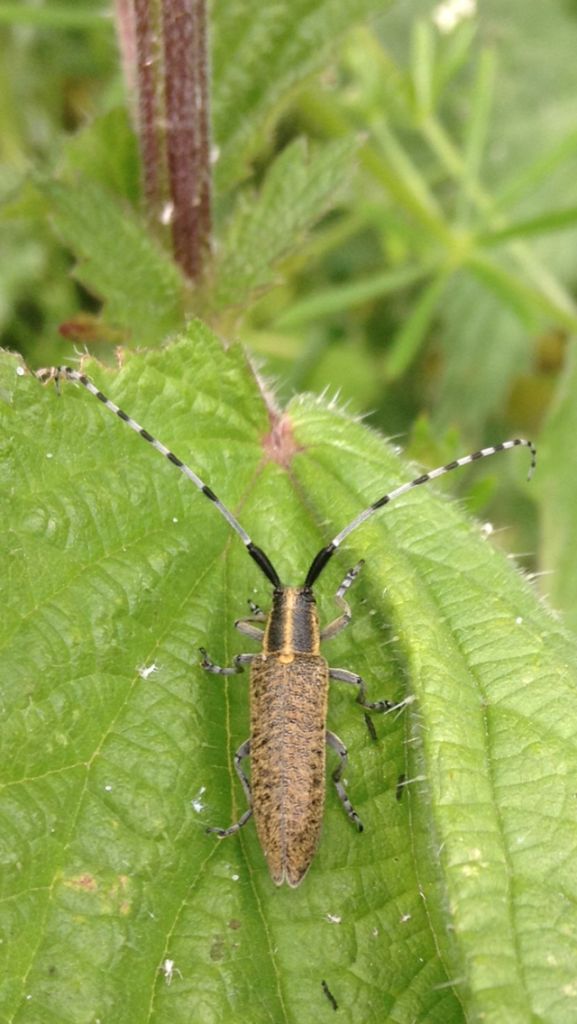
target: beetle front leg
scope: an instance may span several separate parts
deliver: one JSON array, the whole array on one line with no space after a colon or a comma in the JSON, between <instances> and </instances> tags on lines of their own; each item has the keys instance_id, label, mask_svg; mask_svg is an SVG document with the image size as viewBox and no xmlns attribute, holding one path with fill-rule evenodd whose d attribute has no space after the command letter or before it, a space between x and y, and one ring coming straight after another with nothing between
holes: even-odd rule
<instances>
[{"instance_id":1,"label":"beetle front leg","mask_svg":"<svg viewBox=\"0 0 577 1024\"><path fill-rule=\"evenodd\" d=\"M354 824L358 831L361 832L365 829L358 815L354 809L349 799L341 779L347 765L348 756L346 747L336 734L326 730L326 742L338 755L340 760L338 765L332 774L332 778L339 797L347 815Z\"/></svg>"},{"instance_id":2,"label":"beetle front leg","mask_svg":"<svg viewBox=\"0 0 577 1024\"><path fill-rule=\"evenodd\" d=\"M264 612L260 606L251 600L249 600L248 602L252 615L248 618L252 621L258 621L266 623L268 617L266 613Z\"/></svg>"},{"instance_id":3,"label":"beetle front leg","mask_svg":"<svg viewBox=\"0 0 577 1024\"><path fill-rule=\"evenodd\" d=\"M214 664L204 648L199 648L202 655L201 667L211 673L227 676L242 673L245 665L249 665L257 655L255 654L239 654L234 657L232 667L221 667Z\"/></svg>"},{"instance_id":4,"label":"beetle front leg","mask_svg":"<svg viewBox=\"0 0 577 1024\"><path fill-rule=\"evenodd\" d=\"M362 560L349 570L338 589L335 595L335 601L342 611L341 615L326 626L321 632L320 636L323 641L332 638L342 631L349 623L352 615L350 607L344 596L360 572L364 564L364 560Z\"/></svg>"},{"instance_id":5,"label":"beetle front leg","mask_svg":"<svg viewBox=\"0 0 577 1024\"><path fill-rule=\"evenodd\" d=\"M225 838L238 832L250 818L252 814L250 783L242 767L242 762L250 753L250 739L242 744L235 753L234 762L234 766L244 790L249 806L248 808L237 822L225 829L214 827L207 827L206 832L215 834L220 838Z\"/></svg>"},{"instance_id":6,"label":"beetle front leg","mask_svg":"<svg viewBox=\"0 0 577 1024\"><path fill-rule=\"evenodd\" d=\"M236 620L234 624L236 629L243 634L261 643L262 645L264 638L264 630L252 624L256 622L266 623L268 617L257 604L250 600L248 601L251 611L251 615Z\"/></svg>"},{"instance_id":7,"label":"beetle front leg","mask_svg":"<svg viewBox=\"0 0 577 1024\"><path fill-rule=\"evenodd\" d=\"M394 702L383 700L372 702L367 701L366 696L366 684L361 676L344 669L329 668L329 677L338 681L357 686L359 691L356 700L361 706L368 710L378 713L382 713L390 710L396 706Z\"/></svg>"}]
</instances>

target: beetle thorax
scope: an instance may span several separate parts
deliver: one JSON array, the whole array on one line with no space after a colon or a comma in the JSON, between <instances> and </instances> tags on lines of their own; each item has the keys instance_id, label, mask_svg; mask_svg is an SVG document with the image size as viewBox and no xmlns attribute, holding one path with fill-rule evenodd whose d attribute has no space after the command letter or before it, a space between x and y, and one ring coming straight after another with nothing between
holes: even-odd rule
<instances>
[{"instance_id":1,"label":"beetle thorax","mask_svg":"<svg viewBox=\"0 0 577 1024\"><path fill-rule=\"evenodd\" d=\"M312 590L307 587L283 587L274 590L272 607L266 626L263 647L263 655L275 654L288 663L294 659L295 655L302 654L318 655L320 650L320 633L317 606Z\"/></svg>"}]
</instances>

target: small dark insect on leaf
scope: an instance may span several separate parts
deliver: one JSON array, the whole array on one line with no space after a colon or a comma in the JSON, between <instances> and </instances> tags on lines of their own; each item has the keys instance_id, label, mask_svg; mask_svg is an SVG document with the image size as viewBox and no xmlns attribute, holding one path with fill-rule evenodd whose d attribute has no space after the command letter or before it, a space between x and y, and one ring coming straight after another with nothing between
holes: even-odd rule
<instances>
[{"instance_id":1,"label":"small dark insect on leaf","mask_svg":"<svg viewBox=\"0 0 577 1024\"><path fill-rule=\"evenodd\" d=\"M396 787L396 800L399 801L402 799L403 793L406 783L406 775L402 772L398 777Z\"/></svg>"},{"instance_id":2,"label":"small dark insect on leaf","mask_svg":"<svg viewBox=\"0 0 577 1024\"><path fill-rule=\"evenodd\" d=\"M325 980L322 980L321 984L324 993L326 997L335 1011L338 1010L338 1006L337 1002L335 998L329 989L327 984Z\"/></svg>"}]
</instances>

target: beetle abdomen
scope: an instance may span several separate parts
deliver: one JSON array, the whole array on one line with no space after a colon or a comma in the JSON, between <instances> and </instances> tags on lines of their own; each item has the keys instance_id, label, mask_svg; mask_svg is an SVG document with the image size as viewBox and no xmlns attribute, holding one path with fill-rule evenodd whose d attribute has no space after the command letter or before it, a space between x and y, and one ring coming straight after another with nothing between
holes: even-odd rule
<instances>
[{"instance_id":1,"label":"beetle abdomen","mask_svg":"<svg viewBox=\"0 0 577 1024\"><path fill-rule=\"evenodd\" d=\"M325 729L329 679L327 661L320 656L296 654L288 664L276 655L256 657L251 666L251 781L253 813L259 838L274 882L279 885L285 882L294 887L301 882L312 860L320 837L325 794Z\"/></svg>"}]
</instances>

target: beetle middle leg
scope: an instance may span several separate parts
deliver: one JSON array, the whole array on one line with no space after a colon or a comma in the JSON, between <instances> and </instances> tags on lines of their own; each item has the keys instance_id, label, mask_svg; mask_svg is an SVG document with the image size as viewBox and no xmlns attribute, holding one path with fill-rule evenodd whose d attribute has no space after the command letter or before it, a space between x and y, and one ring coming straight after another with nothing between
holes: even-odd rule
<instances>
[{"instance_id":1,"label":"beetle middle leg","mask_svg":"<svg viewBox=\"0 0 577 1024\"><path fill-rule=\"evenodd\" d=\"M344 786L341 780L343 773L346 769L348 757L347 748L337 735L328 730L326 732L326 742L338 755L340 760L338 765L331 775L340 800L347 815L354 824L358 831L362 832L364 828L359 816L353 807L349 799Z\"/></svg>"},{"instance_id":2,"label":"beetle middle leg","mask_svg":"<svg viewBox=\"0 0 577 1024\"><path fill-rule=\"evenodd\" d=\"M246 740L237 750L234 759L234 766L246 796L249 806L237 822L225 829L217 827L210 827L206 829L207 833L214 833L222 838L232 835L239 831L252 815L250 783L242 767L242 761L250 754L250 740ZM233 666L224 668L213 663L204 648L199 648L203 658L201 665L206 671L216 674L227 676L242 673L246 664L250 664L257 655L253 654L240 654L235 657Z\"/></svg>"},{"instance_id":3,"label":"beetle middle leg","mask_svg":"<svg viewBox=\"0 0 577 1024\"><path fill-rule=\"evenodd\" d=\"M250 664L257 655L255 654L237 654L233 660L233 666L229 667L223 667L215 665L207 653L206 649L202 647L198 649L202 655L201 667L211 673L227 676L242 673L244 670L244 666Z\"/></svg>"},{"instance_id":4,"label":"beetle middle leg","mask_svg":"<svg viewBox=\"0 0 577 1024\"><path fill-rule=\"evenodd\" d=\"M344 669L329 668L329 677L334 680L344 682L358 687L358 694L356 700L362 707L370 711L378 713L382 713L392 709L396 706L395 702L383 700L372 702L366 700L366 684L361 676Z\"/></svg>"},{"instance_id":5,"label":"beetle middle leg","mask_svg":"<svg viewBox=\"0 0 577 1024\"><path fill-rule=\"evenodd\" d=\"M252 814L250 783L242 767L242 762L250 753L250 739L244 742L237 750L234 759L234 766L241 783L247 799L249 806L242 816L237 822L225 829L217 827L207 827L206 832L215 834L220 838L225 838L238 832L246 823L250 818Z\"/></svg>"}]
</instances>

